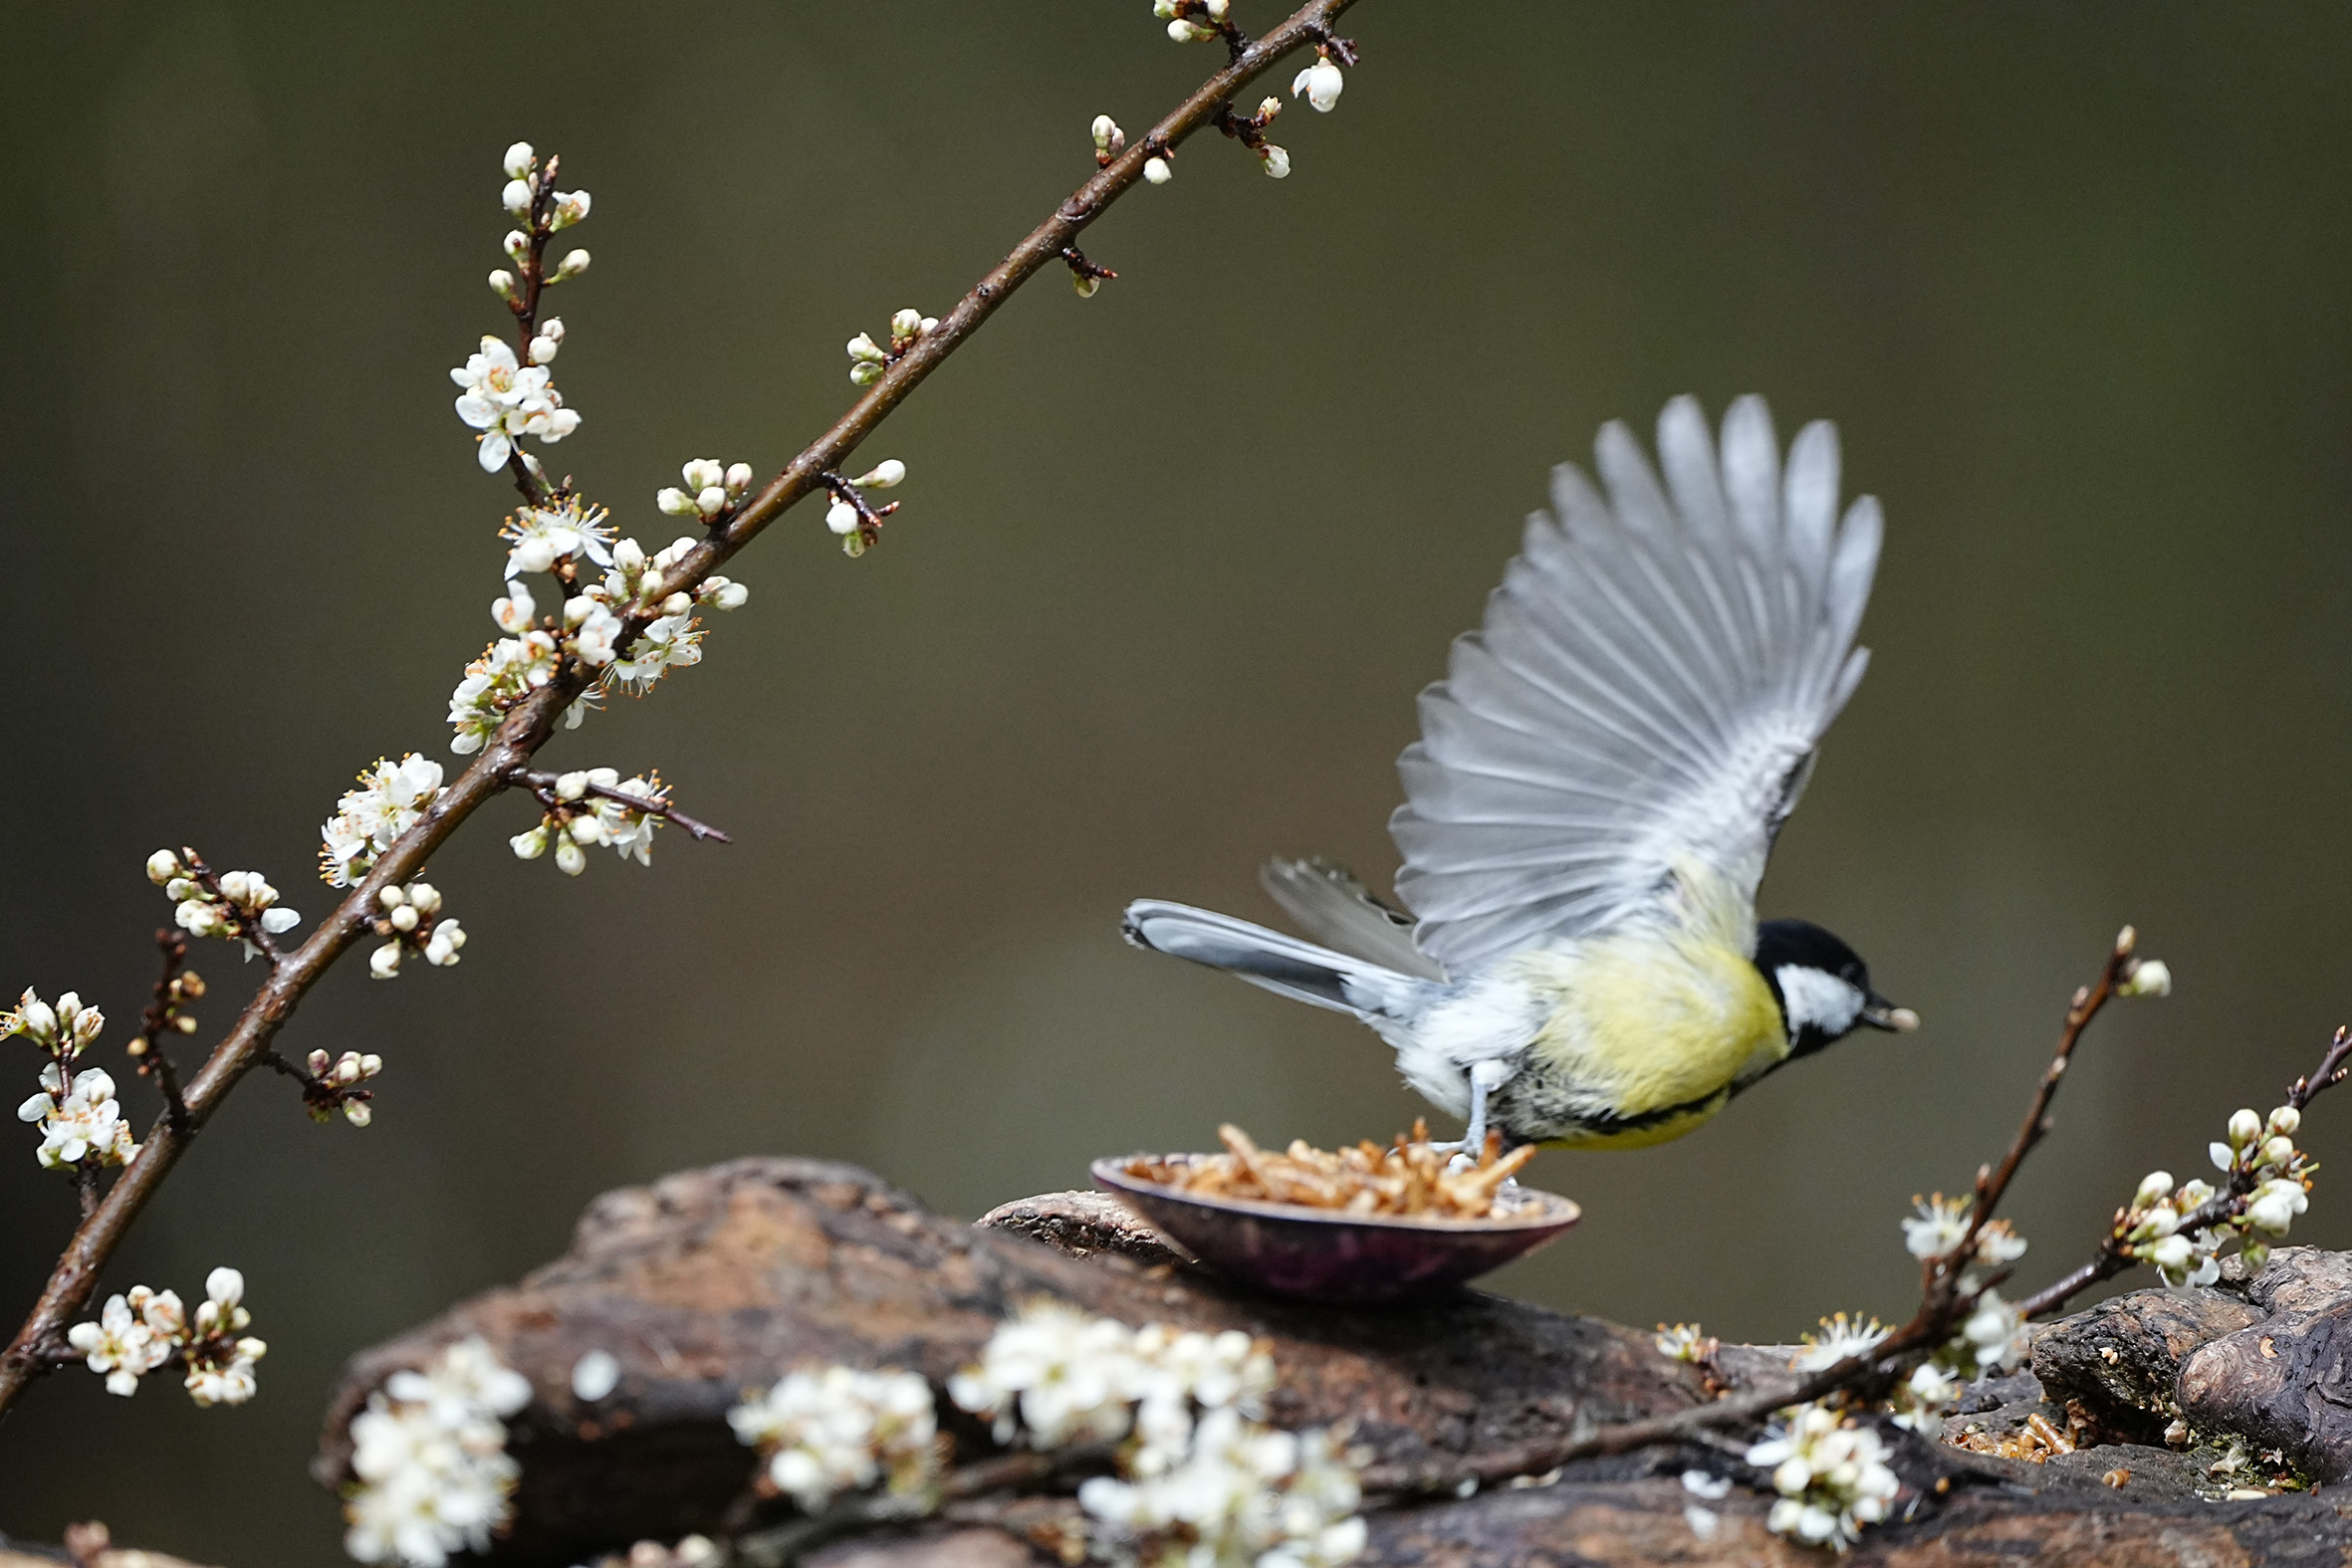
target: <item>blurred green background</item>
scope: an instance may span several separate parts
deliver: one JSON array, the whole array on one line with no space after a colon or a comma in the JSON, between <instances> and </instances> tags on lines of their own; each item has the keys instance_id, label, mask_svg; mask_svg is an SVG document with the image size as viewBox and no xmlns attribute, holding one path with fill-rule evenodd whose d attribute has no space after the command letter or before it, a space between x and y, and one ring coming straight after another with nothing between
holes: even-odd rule
<instances>
[{"instance_id":1,"label":"blurred green background","mask_svg":"<svg viewBox=\"0 0 2352 1568\"><path fill-rule=\"evenodd\" d=\"M664 840L650 872L599 853L579 882L507 853L524 804L489 808L432 868L474 939L463 968L375 984L349 963L303 1008L284 1046L380 1051L390 1063L371 1129L311 1125L281 1080L248 1082L174 1178L105 1281L196 1288L214 1262L240 1264L270 1352L255 1405L201 1414L167 1384L120 1402L81 1372L49 1379L0 1430L0 1529L41 1538L94 1514L139 1542L229 1564L339 1561L337 1506L303 1472L327 1385L348 1354L556 1254L588 1197L674 1168L773 1151L863 1161L957 1214L1079 1181L1092 1154L1207 1144L1227 1116L1267 1139L1385 1137L1417 1112L1368 1032L1117 940L1121 903L1148 893L1272 919L1253 873L1268 853L1326 852L1386 884L1395 757L1452 635L1473 623L1555 460L1583 457L1604 418L1648 427L1668 395L1767 393L1782 425L1839 420L1849 487L1885 498L1889 541L1866 635L1877 657L1780 848L1764 903L1846 934L1925 1029L1858 1040L1772 1080L1691 1140L1639 1155L1544 1155L1536 1176L1587 1204L1586 1224L1501 1285L1557 1307L1785 1339L1831 1308L1906 1311L1916 1280L1894 1227L1914 1193L1959 1185L2011 1131L2068 992L2127 918L2179 975L2178 996L2102 1023L2014 1200L2035 1284L2082 1256L2109 1209L2151 1165L2189 1174L2233 1106L2266 1106L2352 1008L2338 885L2352 864L2346 148L2352 16L2335 7L1368 4L1349 19L1365 55L1336 112L1281 120L1296 171L1279 185L1216 137L1115 210L1086 244L1122 277L1082 305L1054 277L1018 299L866 448L912 468L883 549L851 563L805 508L739 561L751 606L717 622L706 662L559 742L563 765L658 766L735 845ZM778 465L849 400L840 341L908 303L938 314L1086 173L1089 117L1146 125L1216 62L1164 41L1145 4L208 5L0 4L0 491L11 609L0 989L78 987L118 1020L94 1059L118 1067L165 908L139 866L163 842L265 870L314 918L316 828L355 770L383 752L445 752L444 695L490 632L506 484L478 473L443 372L504 318L479 281L500 259L499 150L526 135L596 196L559 379L587 424L556 456L649 542L676 532L650 502L688 456ZM25 1130L0 1169L0 1315L13 1324L74 1219ZM2313 1152L2352 1164L2352 1097L2312 1121ZM2298 1239L2352 1243L2344 1198L2327 1184ZM199 956L225 1019L251 977L217 946Z\"/></svg>"}]
</instances>

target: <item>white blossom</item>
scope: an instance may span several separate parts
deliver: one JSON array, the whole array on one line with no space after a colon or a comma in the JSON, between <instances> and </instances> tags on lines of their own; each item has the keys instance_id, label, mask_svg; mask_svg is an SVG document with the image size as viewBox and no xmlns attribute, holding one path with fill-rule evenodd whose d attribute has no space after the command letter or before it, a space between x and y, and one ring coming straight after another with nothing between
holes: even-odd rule
<instances>
[{"instance_id":1,"label":"white blossom","mask_svg":"<svg viewBox=\"0 0 2352 1568\"><path fill-rule=\"evenodd\" d=\"M1286 149L1278 144L1265 143L1258 149L1266 174L1276 179L1286 179L1291 171L1291 159Z\"/></svg>"},{"instance_id":2,"label":"white blossom","mask_svg":"<svg viewBox=\"0 0 2352 1568\"><path fill-rule=\"evenodd\" d=\"M1820 1319L1818 1331L1801 1335L1804 1348L1791 1364L1796 1371L1817 1372L1849 1357L1865 1355L1886 1339L1890 1330L1873 1317L1857 1314L1850 1319L1844 1312Z\"/></svg>"},{"instance_id":3,"label":"white blossom","mask_svg":"<svg viewBox=\"0 0 2352 1568\"><path fill-rule=\"evenodd\" d=\"M360 1562L440 1568L454 1552L487 1549L495 1531L507 1518L519 1468L506 1453L504 1421L530 1401L529 1382L503 1366L482 1339L473 1338L451 1345L425 1372L395 1372L351 1423L352 1468L357 1479L346 1496L347 1552Z\"/></svg>"},{"instance_id":4,"label":"white blossom","mask_svg":"<svg viewBox=\"0 0 2352 1568\"><path fill-rule=\"evenodd\" d=\"M550 282L566 281L584 274L590 265L590 253L585 249L575 248L563 257L555 274L550 278Z\"/></svg>"},{"instance_id":5,"label":"white blossom","mask_svg":"<svg viewBox=\"0 0 2352 1568\"><path fill-rule=\"evenodd\" d=\"M1894 1423L1930 1438L1940 1436L1943 1425L1942 1410L1958 1397L1961 1386L1960 1377L1932 1361L1917 1367L1908 1381L1897 1390L1892 1402Z\"/></svg>"},{"instance_id":6,"label":"white blossom","mask_svg":"<svg viewBox=\"0 0 2352 1568\"><path fill-rule=\"evenodd\" d=\"M1149 182L1156 185L1167 183L1172 177L1172 165L1165 153L1148 157L1143 166L1143 176Z\"/></svg>"},{"instance_id":7,"label":"white blossom","mask_svg":"<svg viewBox=\"0 0 2352 1568\"><path fill-rule=\"evenodd\" d=\"M0 1014L0 1036L21 1035L42 1048L70 1059L78 1056L101 1032L106 1018L100 1009L82 1005L77 992L62 993L54 1008L29 988L20 997L17 1008Z\"/></svg>"},{"instance_id":8,"label":"white blossom","mask_svg":"<svg viewBox=\"0 0 2352 1568\"><path fill-rule=\"evenodd\" d=\"M79 1167L87 1161L98 1166L127 1165L140 1151L123 1116L113 1078L103 1069L91 1067L67 1079L63 1066L52 1060L39 1074L42 1091L24 1100L17 1110L20 1121L38 1124L43 1139L35 1155L44 1168L59 1169Z\"/></svg>"},{"instance_id":9,"label":"white blossom","mask_svg":"<svg viewBox=\"0 0 2352 1568\"><path fill-rule=\"evenodd\" d=\"M558 666L558 646L554 637L544 630L533 630L521 636L499 639L469 666L450 699L448 718L456 733L451 742L451 751L462 756L479 752L512 707L553 679Z\"/></svg>"},{"instance_id":10,"label":"white blossom","mask_svg":"<svg viewBox=\"0 0 2352 1568\"><path fill-rule=\"evenodd\" d=\"M1968 1227L1971 1201L1965 1197L1949 1200L1939 1194L1932 1200L1916 1200L1918 1217L1901 1221L1907 1250L1923 1260L1947 1256L1960 1245Z\"/></svg>"},{"instance_id":11,"label":"white blossom","mask_svg":"<svg viewBox=\"0 0 2352 1568\"><path fill-rule=\"evenodd\" d=\"M1769 1471L1778 1498L1767 1518L1768 1529L1811 1545L1827 1545L1841 1552L1852 1546L1864 1526L1885 1519L1901 1483L1886 1462L1887 1447L1874 1429L1848 1421L1817 1404L1795 1406L1764 1440L1748 1450L1749 1464Z\"/></svg>"},{"instance_id":12,"label":"white blossom","mask_svg":"<svg viewBox=\"0 0 2352 1568\"><path fill-rule=\"evenodd\" d=\"M1977 1370L1981 1373L2011 1370L2022 1361L2027 1345L2027 1328L2021 1312L1988 1288L1979 1295L1971 1314L1962 1326L1961 1336L1973 1353Z\"/></svg>"},{"instance_id":13,"label":"white blossom","mask_svg":"<svg viewBox=\"0 0 2352 1568\"><path fill-rule=\"evenodd\" d=\"M470 427L482 431L478 454L483 470L493 472L505 464L516 440L528 434L552 445L577 429L581 415L565 406L544 365L521 366L512 347L499 338L485 335L480 349L449 374L461 391L454 405L459 418Z\"/></svg>"},{"instance_id":14,"label":"white blossom","mask_svg":"<svg viewBox=\"0 0 2352 1568\"><path fill-rule=\"evenodd\" d=\"M1705 1335L1700 1324L1679 1323L1670 1327L1660 1323L1654 1342L1660 1354L1673 1360L1696 1364L1710 1359L1718 1347L1717 1341Z\"/></svg>"},{"instance_id":15,"label":"white blossom","mask_svg":"<svg viewBox=\"0 0 2352 1568\"><path fill-rule=\"evenodd\" d=\"M139 1379L168 1359L174 1347L169 1339L158 1335L132 1309L122 1294L110 1297L97 1322L76 1323L67 1331L69 1344L84 1355L89 1370L103 1376L108 1392L125 1397L135 1394Z\"/></svg>"},{"instance_id":16,"label":"white blossom","mask_svg":"<svg viewBox=\"0 0 2352 1568\"><path fill-rule=\"evenodd\" d=\"M335 812L322 827L321 875L332 886L349 886L360 879L381 853L417 822L423 811L444 792L442 765L410 752L394 763L381 758L358 775L357 787L345 791Z\"/></svg>"},{"instance_id":17,"label":"white blossom","mask_svg":"<svg viewBox=\"0 0 2352 1568\"><path fill-rule=\"evenodd\" d=\"M1000 1326L984 1349L980 1362L950 1378L947 1392L958 1407L993 1421L998 1442L1009 1443L1021 1432L1034 1448L1052 1448L1075 1440L1114 1442L1127 1433L1140 1380L1131 1331L1125 1325L1042 1299L1025 1306L1020 1315Z\"/></svg>"},{"instance_id":18,"label":"white blossom","mask_svg":"<svg viewBox=\"0 0 2352 1568\"><path fill-rule=\"evenodd\" d=\"M611 533L605 509L588 505L574 497L567 497L550 506L526 506L507 518L499 535L511 545L505 572L510 580L521 574L549 571L560 563L582 556L601 566L609 565Z\"/></svg>"},{"instance_id":19,"label":"white blossom","mask_svg":"<svg viewBox=\"0 0 2352 1568\"><path fill-rule=\"evenodd\" d=\"M906 465L901 461L893 458L884 460L868 472L850 481L852 485L862 488L884 489L893 487L904 481L907 472Z\"/></svg>"},{"instance_id":20,"label":"white blossom","mask_svg":"<svg viewBox=\"0 0 2352 1568\"><path fill-rule=\"evenodd\" d=\"M512 180L526 177L537 164L534 149L529 142L519 140L510 145L503 156L502 165L504 171Z\"/></svg>"},{"instance_id":21,"label":"white blossom","mask_svg":"<svg viewBox=\"0 0 2352 1568\"><path fill-rule=\"evenodd\" d=\"M903 1495L926 1491L937 1469L936 1418L930 1386L920 1374L901 1371L869 1372L837 1366L795 1372L728 1412L737 1439L763 1454L767 1480L809 1512L816 1512L834 1496L887 1481L890 1491Z\"/></svg>"},{"instance_id":22,"label":"white blossom","mask_svg":"<svg viewBox=\"0 0 2352 1568\"><path fill-rule=\"evenodd\" d=\"M554 193L550 221L551 231L564 229L586 220L589 214L592 203L590 193L585 190L572 191L559 191Z\"/></svg>"},{"instance_id":23,"label":"white blossom","mask_svg":"<svg viewBox=\"0 0 2352 1568\"><path fill-rule=\"evenodd\" d=\"M1294 76L1292 88L1294 98L1303 95L1313 109L1320 112L1328 112L1336 104L1345 86L1345 73L1325 54L1319 52L1316 60Z\"/></svg>"},{"instance_id":24,"label":"white blossom","mask_svg":"<svg viewBox=\"0 0 2352 1568\"><path fill-rule=\"evenodd\" d=\"M829 506L824 519L827 529L836 536L850 536L858 530L861 520L856 507L846 499L836 497Z\"/></svg>"}]
</instances>

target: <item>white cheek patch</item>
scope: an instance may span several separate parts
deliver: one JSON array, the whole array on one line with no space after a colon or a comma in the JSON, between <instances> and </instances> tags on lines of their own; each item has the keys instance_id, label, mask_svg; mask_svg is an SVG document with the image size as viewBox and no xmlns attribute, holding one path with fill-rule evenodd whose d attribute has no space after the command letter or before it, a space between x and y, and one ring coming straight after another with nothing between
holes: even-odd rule
<instances>
[{"instance_id":1,"label":"white cheek patch","mask_svg":"<svg viewBox=\"0 0 2352 1568\"><path fill-rule=\"evenodd\" d=\"M1775 971L1791 1036L1807 1024L1833 1037L1852 1028L1867 1000L1861 990L1841 978L1807 966L1786 965Z\"/></svg>"}]
</instances>

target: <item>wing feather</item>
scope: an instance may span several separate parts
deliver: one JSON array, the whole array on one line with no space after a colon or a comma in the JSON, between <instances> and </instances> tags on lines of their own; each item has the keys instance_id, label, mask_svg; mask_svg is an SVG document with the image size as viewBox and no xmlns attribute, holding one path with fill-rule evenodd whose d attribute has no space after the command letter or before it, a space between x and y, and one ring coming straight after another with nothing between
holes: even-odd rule
<instances>
[{"instance_id":1,"label":"wing feather","mask_svg":"<svg viewBox=\"0 0 2352 1568\"><path fill-rule=\"evenodd\" d=\"M1568 464L1552 474L1551 511L1530 517L1522 552L1489 601L1484 627L1456 639L1445 680L1421 695L1422 738L1399 759L1407 799L1390 824L1405 863L1396 887L1415 915L1419 948L1454 974L1550 937L1580 935L1656 909L1679 865L1696 858L1752 897L1778 828L1801 792L1816 743L1859 682L1868 654L1854 645L1884 535L1877 502L1861 497L1838 518L1839 450L1833 426L1808 424L1782 457L1765 404L1751 396L1732 405L1716 438L1694 399L1676 398L1659 418L1657 469L1622 424L1604 426L1594 448L1601 489Z\"/></svg>"}]
</instances>

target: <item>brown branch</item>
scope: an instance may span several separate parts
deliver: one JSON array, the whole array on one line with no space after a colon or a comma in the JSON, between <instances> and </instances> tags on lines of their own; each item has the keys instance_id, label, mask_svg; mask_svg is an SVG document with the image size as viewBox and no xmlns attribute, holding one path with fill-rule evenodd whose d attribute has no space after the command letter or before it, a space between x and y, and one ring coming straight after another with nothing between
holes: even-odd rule
<instances>
[{"instance_id":1,"label":"brown branch","mask_svg":"<svg viewBox=\"0 0 2352 1568\"><path fill-rule=\"evenodd\" d=\"M158 928L154 939L162 959L162 971L153 990L153 1000L142 1009L140 1033L125 1047L141 1075L152 1075L166 1102L166 1120L174 1126L185 1127L187 1114L175 1066L162 1046L166 1035L176 1032L182 992L179 984L188 948L185 934L169 928Z\"/></svg>"},{"instance_id":2,"label":"brown branch","mask_svg":"<svg viewBox=\"0 0 2352 1568\"><path fill-rule=\"evenodd\" d=\"M158 1120L136 1157L75 1232L32 1310L0 1358L0 1415L45 1368L39 1351L88 1305L103 1267L214 1110L259 1059L312 986L369 928L381 889L413 879L444 840L536 754L588 682L588 673L573 660L544 688L513 708L477 758L350 891L343 903L293 952L275 960L262 986L185 1090L185 1121ZM880 377L834 424L664 577L663 592L690 591L816 487L821 473L839 469L890 413L1039 270L1055 262L1117 198L1141 180L1150 145L1172 146L1212 122L1217 109L1293 51L1317 40L1355 0L1312 0L1290 19L1247 48L1153 127L1151 133L1087 179ZM657 605L626 606L623 647L658 614Z\"/></svg>"}]
</instances>

